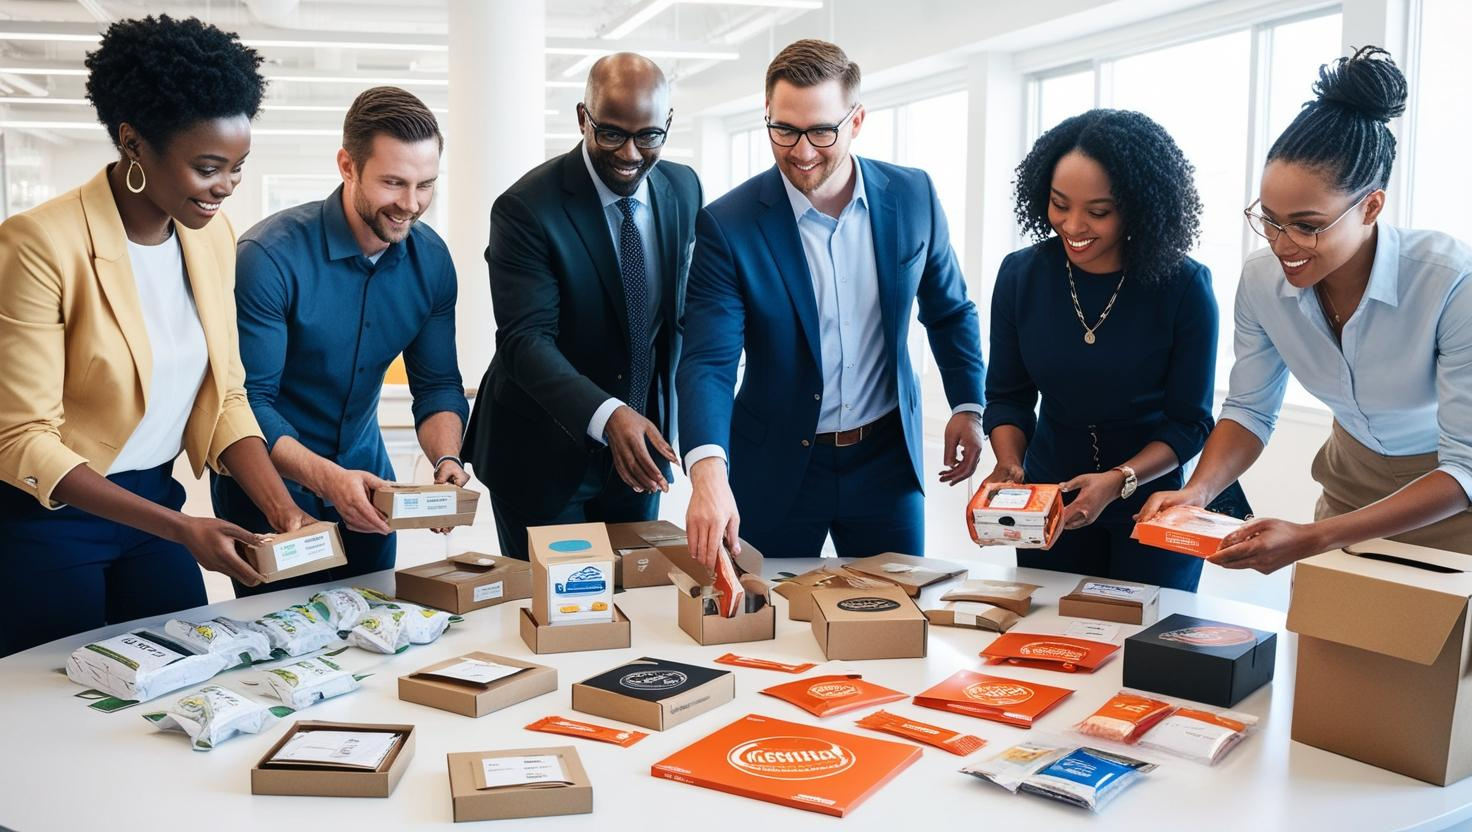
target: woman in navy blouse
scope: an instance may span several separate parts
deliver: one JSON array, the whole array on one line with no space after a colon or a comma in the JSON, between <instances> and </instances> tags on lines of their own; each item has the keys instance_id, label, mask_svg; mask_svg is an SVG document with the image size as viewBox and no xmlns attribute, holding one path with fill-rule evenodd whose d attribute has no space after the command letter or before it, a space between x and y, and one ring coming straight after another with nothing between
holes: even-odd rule
<instances>
[{"instance_id":1,"label":"woman in navy blouse","mask_svg":"<svg viewBox=\"0 0 1472 832\"><path fill-rule=\"evenodd\" d=\"M1198 455L1210 430L1218 314L1207 268L1187 256L1198 234L1201 208L1190 164L1161 126L1138 112L1097 109L1068 119L1041 136L1017 170L1015 209L1020 225L1039 242L1006 257L1000 269L993 297L984 425L998 462L987 481L1060 482L1071 498L1064 513L1064 532L1051 550L1018 550L1018 565L1135 581L1194 591L1200 577L1200 559L1141 545L1130 539L1134 516L1150 493L1181 487L1181 465Z\"/></svg>"}]
</instances>

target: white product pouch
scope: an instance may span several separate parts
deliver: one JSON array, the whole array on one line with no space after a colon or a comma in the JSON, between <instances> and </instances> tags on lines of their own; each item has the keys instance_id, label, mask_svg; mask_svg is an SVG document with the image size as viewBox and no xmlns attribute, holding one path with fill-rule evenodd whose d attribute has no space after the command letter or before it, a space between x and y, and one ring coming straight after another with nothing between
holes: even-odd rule
<instances>
[{"instance_id":1,"label":"white product pouch","mask_svg":"<svg viewBox=\"0 0 1472 832\"><path fill-rule=\"evenodd\" d=\"M194 654L188 646L174 642L159 634L137 631L82 646L70 655L65 666L68 678L80 685L100 690L120 699L143 701L207 680L226 667L230 660L222 656L208 653Z\"/></svg>"},{"instance_id":2,"label":"white product pouch","mask_svg":"<svg viewBox=\"0 0 1472 832\"><path fill-rule=\"evenodd\" d=\"M200 623L194 623L180 619L169 619L164 628L166 634L192 648L197 652L218 654L230 661L230 666L249 664L269 658L271 651L270 641L263 633L250 629L245 623L225 618L217 618Z\"/></svg>"},{"instance_id":3,"label":"white product pouch","mask_svg":"<svg viewBox=\"0 0 1472 832\"><path fill-rule=\"evenodd\" d=\"M267 635L272 648L279 649L291 656L299 656L321 649L337 639L336 631L310 607L298 605L267 615L246 624L248 628Z\"/></svg>"},{"instance_id":4,"label":"white product pouch","mask_svg":"<svg viewBox=\"0 0 1472 832\"><path fill-rule=\"evenodd\" d=\"M206 751L238 734L257 734L276 721L277 717L271 709L222 686L210 685L181 698L162 711L143 714L159 731L181 731L189 736L193 750Z\"/></svg>"},{"instance_id":5,"label":"white product pouch","mask_svg":"<svg viewBox=\"0 0 1472 832\"><path fill-rule=\"evenodd\" d=\"M376 611L380 613L385 609L400 609L405 613L402 623L410 643L418 645L433 643L445 632L452 620L450 613L405 602L396 602L391 605Z\"/></svg>"},{"instance_id":6,"label":"white product pouch","mask_svg":"<svg viewBox=\"0 0 1472 832\"><path fill-rule=\"evenodd\" d=\"M265 680L272 695L286 705L297 711L323 700L354 691L361 686L353 675L334 662L324 657L314 657L264 670Z\"/></svg>"},{"instance_id":7,"label":"white product pouch","mask_svg":"<svg viewBox=\"0 0 1472 832\"><path fill-rule=\"evenodd\" d=\"M338 588L323 591L311 596L309 603L327 622L335 631L346 631L355 626L370 609L370 603L356 590Z\"/></svg>"},{"instance_id":8,"label":"white product pouch","mask_svg":"<svg viewBox=\"0 0 1472 832\"><path fill-rule=\"evenodd\" d=\"M385 606L376 609L366 616L348 633L347 640L349 644L377 653L394 654L407 647L409 643L409 612L397 606Z\"/></svg>"}]
</instances>

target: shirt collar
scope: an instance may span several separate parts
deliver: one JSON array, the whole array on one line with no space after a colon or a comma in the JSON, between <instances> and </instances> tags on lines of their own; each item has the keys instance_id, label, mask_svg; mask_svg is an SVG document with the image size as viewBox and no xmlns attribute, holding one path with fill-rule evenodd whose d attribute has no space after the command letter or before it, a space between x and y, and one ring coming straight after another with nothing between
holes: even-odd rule
<instances>
[{"instance_id":1,"label":"shirt collar","mask_svg":"<svg viewBox=\"0 0 1472 832\"><path fill-rule=\"evenodd\" d=\"M598 175L593 167L586 143L580 144L582 157L586 168L599 197L601 205L605 209L617 203L622 197L610 190ZM646 173L632 197L635 201L649 207L649 175Z\"/></svg>"},{"instance_id":2,"label":"shirt collar","mask_svg":"<svg viewBox=\"0 0 1472 832\"><path fill-rule=\"evenodd\" d=\"M817 211L807 196L800 191L781 173L779 167L779 175L786 191L796 220L800 221L809 211ZM865 184L862 167L858 156L852 156L855 180L853 193L849 204L843 211L847 211L849 206L862 205L867 206Z\"/></svg>"},{"instance_id":3,"label":"shirt collar","mask_svg":"<svg viewBox=\"0 0 1472 832\"><path fill-rule=\"evenodd\" d=\"M1372 263L1370 276L1364 294L1366 298L1383 303L1391 307L1398 307L1398 296L1400 247L1399 232L1391 225L1384 223L1376 223L1376 250ZM1279 297L1298 298L1302 304L1316 300L1312 294L1307 294L1284 279L1279 284Z\"/></svg>"},{"instance_id":4,"label":"shirt collar","mask_svg":"<svg viewBox=\"0 0 1472 832\"><path fill-rule=\"evenodd\" d=\"M396 261L409 237L399 243L390 244L382 253L376 265L363 255L356 238L347 222L343 205L343 196L344 186L339 185L324 202L322 212L328 259L332 261L361 257L372 268L388 265Z\"/></svg>"}]
</instances>

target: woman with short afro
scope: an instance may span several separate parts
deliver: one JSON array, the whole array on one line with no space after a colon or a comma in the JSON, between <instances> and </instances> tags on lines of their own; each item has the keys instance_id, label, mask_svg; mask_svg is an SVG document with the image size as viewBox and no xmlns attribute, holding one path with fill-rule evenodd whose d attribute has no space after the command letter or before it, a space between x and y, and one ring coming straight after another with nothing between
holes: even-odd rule
<instances>
[{"instance_id":1,"label":"woman with short afro","mask_svg":"<svg viewBox=\"0 0 1472 832\"><path fill-rule=\"evenodd\" d=\"M1397 143L1388 123L1404 113L1408 87L1405 77L1383 48L1366 47L1321 67L1314 94L1269 150L1257 199L1245 210L1248 226L1268 243L1244 263L1234 310L1236 355L1226 402L1189 483L1181 490L1155 495L1141 514L1146 517L1176 505L1199 506L1256 462L1271 434L1290 374L1331 411L1334 425L1312 464L1311 475L1323 487L1311 524L1266 517L1256 519L1227 536L1213 561L1223 566L1273 572L1302 558L1379 538L1472 556L1472 246L1439 231L1395 227L1382 219Z\"/></svg>"},{"instance_id":2,"label":"woman with short afro","mask_svg":"<svg viewBox=\"0 0 1472 832\"><path fill-rule=\"evenodd\" d=\"M1008 256L1001 265L993 296L984 424L998 463L982 488L1005 482L1060 483L1068 497L1061 536L1049 550L1018 549L1017 564L1195 591L1201 570L1200 559L1142 546L1131 538L1132 518L1150 492L1180 487L1183 464L1197 455L1210 429L1218 314L1207 268L1187 256L1197 237L1201 210L1191 166L1165 129L1138 112L1098 109L1069 118L1041 136L1017 170L1015 211L1020 225L1038 242Z\"/></svg>"},{"instance_id":3,"label":"woman with short afro","mask_svg":"<svg viewBox=\"0 0 1472 832\"><path fill-rule=\"evenodd\" d=\"M79 188L0 223L0 437L0 657L80 631L206 604L200 566L255 584L261 578L237 553L235 544L258 538L225 521L181 514L185 491L171 476L176 456L186 451L197 476L204 464L232 473L281 532L312 521L295 506L271 463L245 394L237 345L234 299L234 232L219 210L238 182L264 89L259 56L232 36L199 21L161 16L115 23L87 59L87 94L121 157Z\"/></svg>"}]
</instances>

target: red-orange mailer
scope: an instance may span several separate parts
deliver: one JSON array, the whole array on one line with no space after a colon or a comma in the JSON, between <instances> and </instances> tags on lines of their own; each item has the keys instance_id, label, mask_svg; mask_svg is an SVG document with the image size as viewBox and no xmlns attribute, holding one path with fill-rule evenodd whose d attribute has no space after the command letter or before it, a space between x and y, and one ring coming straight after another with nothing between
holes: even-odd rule
<instances>
[{"instance_id":1,"label":"red-orange mailer","mask_svg":"<svg viewBox=\"0 0 1472 832\"><path fill-rule=\"evenodd\" d=\"M817 676L782 684L763 689L761 693L787 701L819 717L835 715L870 706L903 700L908 694L865 681L857 674Z\"/></svg>"},{"instance_id":2,"label":"red-orange mailer","mask_svg":"<svg viewBox=\"0 0 1472 832\"><path fill-rule=\"evenodd\" d=\"M1115 644L1056 635L1012 632L1000 635L979 654L991 664L1008 664L1067 672L1092 672L1120 648Z\"/></svg>"},{"instance_id":3,"label":"red-orange mailer","mask_svg":"<svg viewBox=\"0 0 1472 832\"><path fill-rule=\"evenodd\" d=\"M945 680L915 697L912 704L1028 728L1040 717L1074 692L1068 689L983 674L961 669Z\"/></svg>"}]
</instances>

